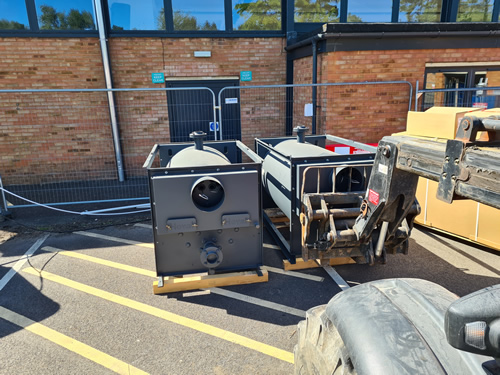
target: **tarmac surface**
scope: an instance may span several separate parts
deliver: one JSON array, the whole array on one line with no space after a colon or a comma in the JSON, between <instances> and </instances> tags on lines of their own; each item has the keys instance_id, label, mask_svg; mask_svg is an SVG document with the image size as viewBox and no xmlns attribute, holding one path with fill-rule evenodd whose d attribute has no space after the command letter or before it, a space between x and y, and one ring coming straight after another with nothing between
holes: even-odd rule
<instances>
[{"instance_id":1,"label":"tarmac surface","mask_svg":"<svg viewBox=\"0 0 500 375\"><path fill-rule=\"evenodd\" d=\"M296 342L296 326L309 308L326 303L341 290L324 269L319 268L283 273L282 255L269 235L264 231L264 264L269 272L269 282L159 295L152 294L155 270L150 223L119 224L99 229L75 224L68 233L50 233L27 231L20 233L6 220L0 241L0 374L99 374L114 373L194 374L293 374L293 349ZM408 255L388 256L386 265L346 265L334 268L351 287L376 279L399 277L416 277L436 282L460 296L500 282L500 251L492 251L418 227L413 230Z\"/></svg>"}]
</instances>

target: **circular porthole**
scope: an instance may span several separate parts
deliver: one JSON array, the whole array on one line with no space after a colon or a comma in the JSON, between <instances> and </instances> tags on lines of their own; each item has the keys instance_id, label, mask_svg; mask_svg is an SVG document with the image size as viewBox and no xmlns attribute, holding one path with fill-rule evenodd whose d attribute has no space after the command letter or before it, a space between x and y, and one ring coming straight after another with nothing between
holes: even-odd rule
<instances>
[{"instance_id":1,"label":"circular porthole","mask_svg":"<svg viewBox=\"0 0 500 375\"><path fill-rule=\"evenodd\" d=\"M210 177L203 177L196 181L193 186L191 192L192 201L198 209L205 211L212 211L218 208L222 204L225 195L223 186L217 179Z\"/></svg>"}]
</instances>

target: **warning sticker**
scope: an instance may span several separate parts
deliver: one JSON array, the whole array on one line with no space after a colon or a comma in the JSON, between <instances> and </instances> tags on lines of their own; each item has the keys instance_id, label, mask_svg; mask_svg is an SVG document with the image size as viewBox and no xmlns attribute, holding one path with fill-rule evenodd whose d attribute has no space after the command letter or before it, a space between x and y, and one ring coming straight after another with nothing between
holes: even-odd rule
<instances>
[{"instance_id":1,"label":"warning sticker","mask_svg":"<svg viewBox=\"0 0 500 375\"><path fill-rule=\"evenodd\" d=\"M368 198L369 202L375 205L378 205L379 203L379 193L376 192L370 189L369 188Z\"/></svg>"}]
</instances>

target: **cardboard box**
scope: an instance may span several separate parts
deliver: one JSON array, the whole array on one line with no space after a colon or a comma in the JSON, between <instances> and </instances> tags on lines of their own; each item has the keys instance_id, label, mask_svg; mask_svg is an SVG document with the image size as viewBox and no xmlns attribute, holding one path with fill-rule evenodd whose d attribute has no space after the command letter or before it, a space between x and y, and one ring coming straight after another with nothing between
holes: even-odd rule
<instances>
[{"instance_id":1,"label":"cardboard box","mask_svg":"<svg viewBox=\"0 0 500 375\"><path fill-rule=\"evenodd\" d=\"M408 112L406 134L411 135L437 138L454 139L458 125L463 117L472 112L477 112L481 109L469 107L460 108L450 107L433 107L424 112Z\"/></svg>"}]
</instances>

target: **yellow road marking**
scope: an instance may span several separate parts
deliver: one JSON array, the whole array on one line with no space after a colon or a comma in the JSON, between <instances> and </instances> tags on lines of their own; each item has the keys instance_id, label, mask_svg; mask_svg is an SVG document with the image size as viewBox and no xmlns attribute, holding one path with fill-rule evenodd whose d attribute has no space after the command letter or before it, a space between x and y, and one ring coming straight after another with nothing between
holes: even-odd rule
<instances>
[{"instance_id":1,"label":"yellow road marking","mask_svg":"<svg viewBox=\"0 0 500 375\"><path fill-rule=\"evenodd\" d=\"M60 333L15 312L0 306L0 318L10 322L28 331L44 338L64 348L73 352L94 362L119 374L147 374L147 373L118 359L91 347L70 337Z\"/></svg>"},{"instance_id":2,"label":"yellow road marking","mask_svg":"<svg viewBox=\"0 0 500 375\"><path fill-rule=\"evenodd\" d=\"M58 253L62 255L79 259L110 267L134 273L145 276L152 277L157 277L155 272L136 267L118 263L91 256L73 251L67 251L49 246L44 246L41 250Z\"/></svg>"},{"instance_id":3,"label":"yellow road marking","mask_svg":"<svg viewBox=\"0 0 500 375\"><path fill-rule=\"evenodd\" d=\"M71 288L136 310L180 325L245 347L273 357L293 364L293 353L265 344L231 332L191 319L136 301L105 291L44 271L39 274L34 268L27 268L22 271L32 275L40 276L45 279L52 281Z\"/></svg>"},{"instance_id":4,"label":"yellow road marking","mask_svg":"<svg viewBox=\"0 0 500 375\"><path fill-rule=\"evenodd\" d=\"M77 251L67 251L49 246L45 246L41 250L58 253L59 254L83 260L117 269L155 278L157 277L155 272L132 266L110 261L76 252ZM214 288L206 289L212 293L222 295L226 297L235 299L263 307L294 315L301 317L305 317L306 311L301 310L253 297L251 297L241 294L214 287ZM289 271L288 270L286 274L295 272Z\"/></svg>"},{"instance_id":5,"label":"yellow road marking","mask_svg":"<svg viewBox=\"0 0 500 375\"><path fill-rule=\"evenodd\" d=\"M130 240L120 238L116 237L99 234L90 232L78 231L72 233L76 234L81 235L89 237L107 240L124 244L132 245L149 248L154 248L154 245L151 243L146 243Z\"/></svg>"}]
</instances>

